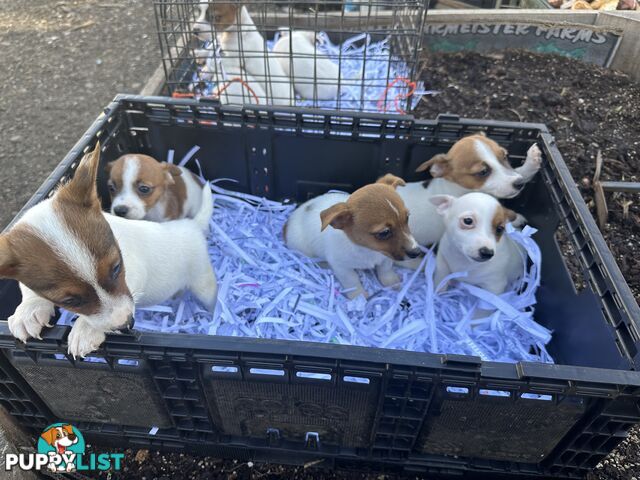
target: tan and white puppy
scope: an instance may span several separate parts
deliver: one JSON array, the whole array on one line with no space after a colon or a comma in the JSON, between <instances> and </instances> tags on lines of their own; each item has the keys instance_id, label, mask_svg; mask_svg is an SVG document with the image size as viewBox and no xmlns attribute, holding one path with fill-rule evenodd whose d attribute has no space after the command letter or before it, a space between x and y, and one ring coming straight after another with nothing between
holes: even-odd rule
<instances>
[{"instance_id":1,"label":"tan and white puppy","mask_svg":"<svg viewBox=\"0 0 640 480\"><path fill-rule=\"evenodd\" d=\"M445 231L438 245L437 262L434 278L436 287L447 275L456 272L467 272L467 276L460 280L497 294L503 293L508 285L519 277L523 272L523 249L505 234L505 225L516 218L516 213L504 207L493 197L485 193L473 192L457 198L449 195L438 195L431 198L431 203L435 206L437 213L444 218Z\"/></svg>"},{"instance_id":2,"label":"tan and white puppy","mask_svg":"<svg viewBox=\"0 0 640 480\"><path fill-rule=\"evenodd\" d=\"M318 52L315 45L315 31L295 31L290 34L285 30L273 49L274 54L284 71L293 81L295 90L303 99L332 100L337 99L340 73L339 67L326 56Z\"/></svg>"},{"instance_id":3,"label":"tan and white puppy","mask_svg":"<svg viewBox=\"0 0 640 480\"><path fill-rule=\"evenodd\" d=\"M211 32L215 34L222 50L224 68L231 71L243 71L260 84L267 97L267 103L278 105L291 105L294 99L294 94L291 82L274 56L266 50L264 39L258 30L246 7L237 1L232 1L211 3L201 7L201 15L193 27L195 35L202 41L213 41ZM200 20L204 15L204 21Z\"/></svg>"},{"instance_id":4,"label":"tan and white puppy","mask_svg":"<svg viewBox=\"0 0 640 480\"><path fill-rule=\"evenodd\" d=\"M352 299L360 295L367 297L356 270L361 269L374 269L381 284L387 286L397 284L401 279L393 269L393 261L417 257L421 252L408 227L408 212L395 190L396 186L404 183L401 179L387 174L376 183L360 188L350 195L345 193L327 193L304 203L295 210L285 225L283 233L287 246L304 254L327 262L344 288L348 290L347 296Z\"/></svg>"},{"instance_id":5,"label":"tan and white puppy","mask_svg":"<svg viewBox=\"0 0 640 480\"><path fill-rule=\"evenodd\" d=\"M150 305L162 302L184 289L189 289L210 312L214 310L217 293L217 283L208 255L205 235L208 231L213 205L209 184L202 189L202 206L194 219L184 219L161 223L125 219L102 212L96 188L99 154L99 145L92 153L84 157L71 180L56 191L54 195L29 209L7 234L0 235L0 277L15 279L20 282L22 301L8 321L9 329L16 338L25 341L31 337L39 338L43 327L48 326L56 305L79 315L68 337L68 352L74 356L84 356L97 348L105 339L105 333L132 327L135 305ZM176 244L180 250L176 255Z\"/></svg>"},{"instance_id":6,"label":"tan and white puppy","mask_svg":"<svg viewBox=\"0 0 640 480\"><path fill-rule=\"evenodd\" d=\"M462 139L455 143L447 153L437 155L420 165L416 171L421 172L429 170L433 179L429 182L410 182L397 190L411 214L409 222L412 233L420 245L431 245L437 242L443 234L445 226L435 207L429 200L432 196L445 194L457 197L473 191L478 191L500 198L511 198L518 195L526 183L532 179L541 167L542 156L539 148L534 144L530 148L523 166L513 169L508 160L508 152L494 141L481 134L476 134ZM520 217L517 223L521 223L525 220Z\"/></svg>"},{"instance_id":7,"label":"tan and white puppy","mask_svg":"<svg viewBox=\"0 0 640 480\"><path fill-rule=\"evenodd\" d=\"M127 154L114 161L107 164L105 168L110 177L108 182L108 186L112 201L111 213L123 218L161 222L183 218L193 218L200 209L202 197L202 183L198 177L186 168L163 162L159 162L147 155L137 154Z\"/></svg>"}]
</instances>

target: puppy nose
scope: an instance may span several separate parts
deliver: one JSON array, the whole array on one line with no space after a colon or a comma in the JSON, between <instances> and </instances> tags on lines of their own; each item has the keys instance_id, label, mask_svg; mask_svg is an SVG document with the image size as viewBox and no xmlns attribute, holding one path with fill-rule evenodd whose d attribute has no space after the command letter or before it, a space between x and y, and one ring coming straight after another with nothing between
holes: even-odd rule
<instances>
[{"instance_id":1,"label":"puppy nose","mask_svg":"<svg viewBox=\"0 0 640 480\"><path fill-rule=\"evenodd\" d=\"M494 253L494 251L493 250L486 247L483 247L479 249L479 255L482 260L488 260L493 257Z\"/></svg>"},{"instance_id":2,"label":"puppy nose","mask_svg":"<svg viewBox=\"0 0 640 480\"><path fill-rule=\"evenodd\" d=\"M121 331L125 332L133 329L133 328L135 324L135 320L133 315L130 315L127 321L120 330Z\"/></svg>"},{"instance_id":3,"label":"puppy nose","mask_svg":"<svg viewBox=\"0 0 640 480\"><path fill-rule=\"evenodd\" d=\"M121 205L114 208L114 213L118 216L122 217L126 215L128 212L128 207Z\"/></svg>"},{"instance_id":4,"label":"puppy nose","mask_svg":"<svg viewBox=\"0 0 640 480\"><path fill-rule=\"evenodd\" d=\"M412 259L417 257L422 253L420 249L421 248L413 248L415 249L407 250L406 249L406 254L409 258L413 258Z\"/></svg>"},{"instance_id":5,"label":"puppy nose","mask_svg":"<svg viewBox=\"0 0 640 480\"><path fill-rule=\"evenodd\" d=\"M525 183L523 179L520 179L513 182L513 187L518 190L520 190L524 187Z\"/></svg>"}]
</instances>

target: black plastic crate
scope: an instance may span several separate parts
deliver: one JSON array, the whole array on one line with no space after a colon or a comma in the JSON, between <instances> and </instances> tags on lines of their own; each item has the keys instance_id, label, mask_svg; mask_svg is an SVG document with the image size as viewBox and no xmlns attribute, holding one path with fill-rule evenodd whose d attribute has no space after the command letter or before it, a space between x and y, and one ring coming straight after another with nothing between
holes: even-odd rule
<instances>
[{"instance_id":1,"label":"black plastic crate","mask_svg":"<svg viewBox=\"0 0 640 480\"><path fill-rule=\"evenodd\" d=\"M581 477L610 452L639 420L640 376L638 368L638 307L575 185L549 133L543 125L461 119L443 115L432 121L417 121L410 117L290 109L221 107L214 103L152 97L118 96L70 152L24 208L48 196L59 181L71 175L82 155L100 139L104 149L101 161L109 162L125 152L140 152L164 158L168 149L175 149L178 158L196 144L206 178L235 177L239 190L278 199L293 198L301 201L332 188L355 189L389 171L413 181L415 166L465 135L482 130L509 150L512 160L522 160L533 141L541 146L545 159L542 171L510 205L522 212L539 231L536 237L543 253L541 285L535 319L555 332L549 350L558 364L481 362L477 357L431 354L326 344L208 336L149 333L110 336L97 355L107 363L73 362L64 356L69 327L59 325L43 333L43 339L17 345L4 320L0 324L0 404L34 433L55 420L73 422L92 443L189 451L246 460L297 463L323 458L323 467L448 475L504 475ZM574 244L583 273L583 285L574 286L557 242L559 231ZM0 318L8 318L20 300L16 282L0 282ZM326 380L300 377L297 372L324 373ZM276 376L255 375L254 368L275 370ZM508 391L508 397L486 395L486 390ZM99 177L99 190L106 199L105 178ZM344 377L361 377L369 383L351 383ZM454 393L447 387L461 387L465 393ZM120 360L137 360L134 366Z\"/></svg>"}]
</instances>

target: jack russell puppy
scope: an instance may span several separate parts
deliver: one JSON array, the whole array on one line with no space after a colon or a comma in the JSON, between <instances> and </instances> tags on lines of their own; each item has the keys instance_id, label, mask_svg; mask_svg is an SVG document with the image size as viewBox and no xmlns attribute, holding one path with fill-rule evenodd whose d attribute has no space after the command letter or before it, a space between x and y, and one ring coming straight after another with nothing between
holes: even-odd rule
<instances>
[{"instance_id":1,"label":"jack russell puppy","mask_svg":"<svg viewBox=\"0 0 640 480\"><path fill-rule=\"evenodd\" d=\"M332 100L337 98L340 72L338 65L330 60L327 56L317 52L315 45L315 31L294 31L289 35L289 31L283 31L280 39L276 42L273 51L285 74L293 80L295 90L303 99Z\"/></svg>"},{"instance_id":2,"label":"jack russell puppy","mask_svg":"<svg viewBox=\"0 0 640 480\"><path fill-rule=\"evenodd\" d=\"M193 28L196 35L201 41L212 41L211 32L215 33L222 49L223 65L226 69L240 72L244 71L260 84L269 103L276 105L291 105L294 99L294 94L291 82L274 56L266 50L264 38L258 30L246 7L237 1L233 1L209 3L201 8L201 18L204 11L205 21L196 21Z\"/></svg>"},{"instance_id":3,"label":"jack russell puppy","mask_svg":"<svg viewBox=\"0 0 640 480\"><path fill-rule=\"evenodd\" d=\"M9 329L16 338L25 341L31 337L40 338L42 328L48 325L57 305L79 315L68 336L68 350L71 355L83 357L100 346L105 339L105 333L132 328L135 305L153 305L164 301L184 289L189 289L208 311L214 311L217 294L217 281L209 260L205 236L208 232L213 203L209 185L203 187L201 207L194 219L184 219L161 223L125 219L102 212L96 186L100 149L99 144L92 153L85 156L71 180L56 191L54 195L29 209L7 234L0 235L0 277L15 279L20 282L22 301L8 321Z\"/></svg>"},{"instance_id":4,"label":"jack russell puppy","mask_svg":"<svg viewBox=\"0 0 640 480\"><path fill-rule=\"evenodd\" d=\"M106 165L105 170L109 174L108 187L112 200L111 213L124 218L140 220L142 219L159 222L184 218L193 218L200 210L202 198L202 183L198 177L186 168L165 162L159 162L147 155L137 154L127 154Z\"/></svg>"},{"instance_id":5,"label":"jack russell puppy","mask_svg":"<svg viewBox=\"0 0 640 480\"><path fill-rule=\"evenodd\" d=\"M396 189L411 214L409 224L412 233L420 245L431 245L437 242L444 232L445 226L435 207L429 200L431 196L444 194L456 197L474 191L484 192L498 198L512 198L518 195L526 183L532 179L541 167L542 155L540 150L535 144L530 147L523 165L515 169L508 162L508 152L494 141L480 133L463 138L455 143L446 154L439 154L419 166L416 171L421 172L429 170L433 179L429 182L411 182ZM518 226L526 220L520 215L514 225Z\"/></svg>"},{"instance_id":6,"label":"jack russell puppy","mask_svg":"<svg viewBox=\"0 0 640 480\"><path fill-rule=\"evenodd\" d=\"M409 213L395 190L396 186L404 184L401 179L388 174L373 184L360 188L350 195L345 193L327 193L304 203L295 210L284 226L283 235L287 246L309 257L318 258L327 262L344 288L348 290L347 296L352 299L360 295L368 296L359 279L357 269L375 269L378 280L384 286L390 286L398 283L401 279L393 269L393 262L416 257L422 252L409 230L408 221Z\"/></svg>"},{"instance_id":7,"label":"jack russell puppy","mask_svg":"<svg viewBox=\"0 0 640 480\"><path fill-rule=\"evenodd\" d=\"M457 198L449 195L438 195L431 197L431 202L444 220L445 231L439 242L434 280L436 288L448 274L459 272L468 272L462 281L475 285L496 294L500 294L523 273L524 250L505 233L505 224L516 220L516 213L504 207L493 197L485 193L473 192Z\"/></svg>"}]
</instances>

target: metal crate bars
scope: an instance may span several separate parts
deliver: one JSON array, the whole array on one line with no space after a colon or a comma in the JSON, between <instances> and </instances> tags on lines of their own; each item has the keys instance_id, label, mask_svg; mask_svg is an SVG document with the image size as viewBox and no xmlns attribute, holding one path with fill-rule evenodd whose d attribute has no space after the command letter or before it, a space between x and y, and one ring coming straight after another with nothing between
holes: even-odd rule
<instances>
[{"instance_id":1,"label":"metal crate bars","mask_svg":"<svg viewBox=\"0 0 640 480\"><path fill-rule=\"evenodd\" d=\"M346 110L403 113L415 106L422 93L422 84L416 81L427 0L371 0L355 2L331 0L301 2L253 0L245 1L169 0L154 0L156 19L168 93L174 96L213 97L226 104L265 104Z\"/></svg>"}]
</instances>

